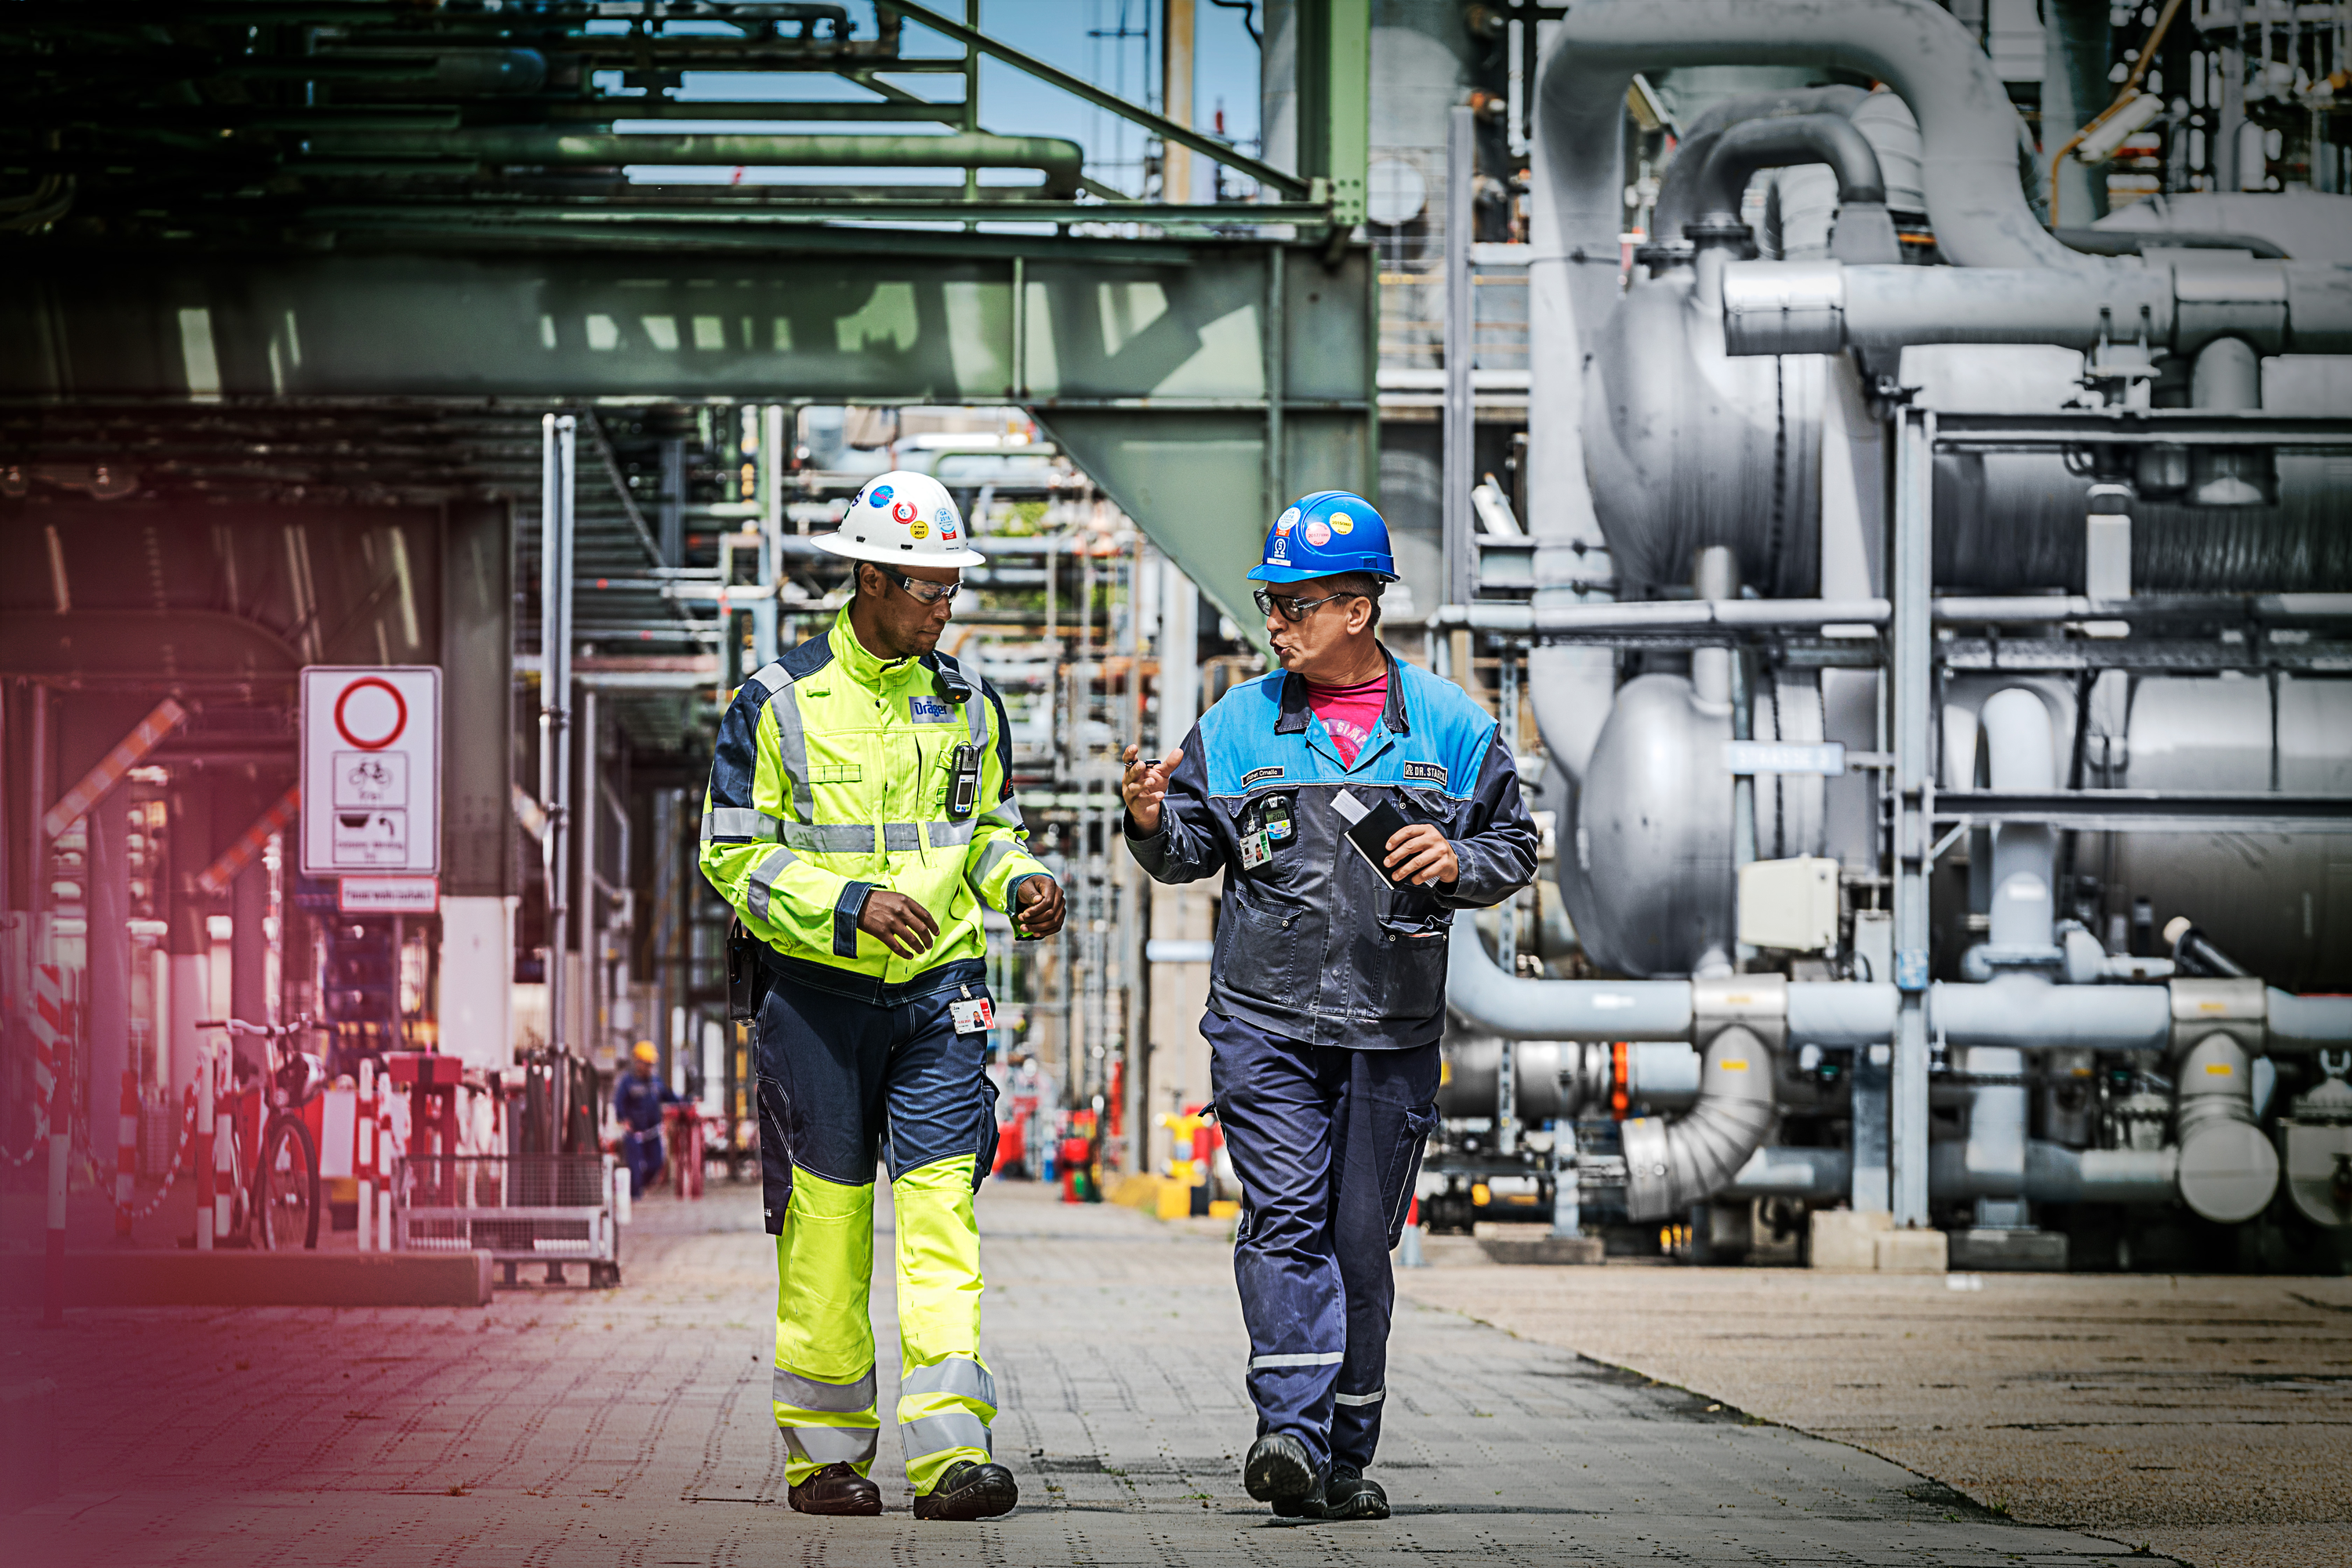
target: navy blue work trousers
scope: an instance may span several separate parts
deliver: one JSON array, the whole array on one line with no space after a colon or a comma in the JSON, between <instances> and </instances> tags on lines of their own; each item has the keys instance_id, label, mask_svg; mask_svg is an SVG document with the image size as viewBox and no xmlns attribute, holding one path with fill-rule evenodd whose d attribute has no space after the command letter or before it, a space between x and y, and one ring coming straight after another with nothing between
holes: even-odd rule
<instances>
[{"instance_id":1,"label":"navy blue work trousers","mask_svg":"<svg viewBox=\"0 0 2352 1568\"><path fill-rule=\"evenodd\" d=\"M1437 1043L1402 1050L1361 1050L1308 1046L1212 1013L1201 1025L1211 1049L1215 1104L1244 1203L1235 1241L1235 1276L1252 1348L1246 1387L1259 1413L1258 1434L1283 1432L1299 1438L1323 1477L1335 1462L1362 1470L1374 1458L1385 1394L1386 1351L1394 1296L1390 1253L1401 1235L1427 1135L1434 1128L1441 1065Z\"/></svg>"},{"instance_id":2,"label":"navy blue work trousers","mask_svg":"<svg viewBox=\"0 0 2352 1568\"><path fill-rule=\"evenodd\" d=\"M658 1124L651 1129L631 1129L625 1133L623 1141L624 1159L630 1173L633 1197L642 1197L648 1186L660 1177L666 1163L663 1130Z\"/></svg>"},{"instance_id":3,"label":"navy blue work trousers","mask_svg":"<svg viewBox=\"0 0 2352 1568\"><path fill-rule=\"evenodd\" d=\"M828 966L779 957L768 962L768 985L755 1024L765 1218L768 1234L781 1235L796 1165L840 1185L872 1184L878 1154L894 1181L910 1170L947 1158L973 1155L975 1191L992 1169L998 1131L993 1110L998 1090L984 1070L988 1035L955 1033L950 1007L958 1000L988 998L983 960L959 960L896 984Z\"/></svg>"}]
</instances>

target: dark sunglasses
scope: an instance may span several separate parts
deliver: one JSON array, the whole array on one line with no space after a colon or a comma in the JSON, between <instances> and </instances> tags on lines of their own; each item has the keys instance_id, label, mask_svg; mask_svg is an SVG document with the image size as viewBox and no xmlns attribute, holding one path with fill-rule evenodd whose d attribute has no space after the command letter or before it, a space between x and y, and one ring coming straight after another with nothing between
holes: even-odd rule
<instances>
[{"instance_id":1,"label":"dark sunglasses","mask_svg":"<svg viewBox=\"0 0 2352 1568\"><path fill-rule=\"evenodd\" d=\"M1343 592L1336 593L1314 599L1280 595L1260 589L1253 592L1253 598L1262 615L1273 615L1278 610L1284 621L1295 624L1300 622L1316 608L1331 602L1366 596L1359 594Z\"/></svg>"}]
</instances>

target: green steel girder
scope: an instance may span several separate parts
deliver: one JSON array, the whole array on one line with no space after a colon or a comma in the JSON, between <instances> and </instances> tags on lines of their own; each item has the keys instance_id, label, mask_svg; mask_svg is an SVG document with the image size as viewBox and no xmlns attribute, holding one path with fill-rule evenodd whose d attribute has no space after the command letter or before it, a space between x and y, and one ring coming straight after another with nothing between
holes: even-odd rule
<instances>
[{"instance_id":1,"label":"green steel girder","mask_svg":"<svg viewBox=\"0 0 2352 1568\"><path fill-rule=\"evenodd\" d=\"M1247 582L1268 519L1289 496L1328 486L1371 493L1376 472L1369 250L1245 240L1079 242L1021 236L894 235L839 229L744 249L342 251L169 258L50 247L18 253L16 288L0 292L0 400L38 405L121 397L285 405L419 401L504 407L688 399L1014 404L1029 407L1082 468L1245 629ZM0 454L10 462L35 461L38 450Z\"/></svg>"}]
</instances>

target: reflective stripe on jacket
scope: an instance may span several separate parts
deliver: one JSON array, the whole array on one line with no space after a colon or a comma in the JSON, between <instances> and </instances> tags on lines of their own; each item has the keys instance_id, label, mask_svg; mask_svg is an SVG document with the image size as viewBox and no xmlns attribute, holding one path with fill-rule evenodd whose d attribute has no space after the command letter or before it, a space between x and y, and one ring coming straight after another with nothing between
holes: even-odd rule
<instances>
[{"instance_id":1,"label":"reflective stripe on jacket","mask_svg":"<svg viewBox=\"0 0 2352 1568\"><path fill-rule=\"evenodd\" d=\"M751 931L781 953L899 983L944 963L985 954L980 906L1005 911L1017 881L1047 871L1032 855L1011 784L1009 725L995 690L945 653L886 663L857 641L845 606L826 636L811 639L752 675L738 691L719 727L702 829L701 870ZM875 888L897 891L920 902L940 927L934 945L912 960L900 959L856 923L866 895ZM956 748L978 747L982 769L975 812L959 822L946 810Z\"/></svg>"},{"instance_id":2,"label":"reflective stripe on jacket","mask_svg":"<svg viewBox=\"0 0 2352 1568\"><path fill-rule=\"evenodd\" d=\"M1309 706L1304 678L1278 671L1230 690L1192 729L1165 796L1160 833L1144 837L1127 818L1128 847L1159 881L1185 882L1224 870L1227 883L1212 955L1209 1010L1286 1038L1327 1047L1402 1049L1425 1044L1442 1034L1450 910L1497 904L1532 879L1538 837L1521 799L1514 759L1495 720L1456 686L1389 655L1388 695L1380 721L1349 766ZM1459 859L1458 880L1440 887L1396 887L1347 840L1337 797L1343 789L1367 811L1387 799L1409 823L1437 824Z\"/></svg>"}]
</instances>

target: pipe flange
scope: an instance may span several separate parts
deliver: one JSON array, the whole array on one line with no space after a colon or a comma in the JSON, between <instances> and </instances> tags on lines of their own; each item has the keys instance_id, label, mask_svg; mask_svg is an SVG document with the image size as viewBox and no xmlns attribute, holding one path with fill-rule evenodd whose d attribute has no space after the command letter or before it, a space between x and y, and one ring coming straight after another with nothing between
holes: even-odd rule
<instances>
[{"instance_id":1,"label":"pipe flange","mask_svg":"<svg viewBox=\"0 0 2352 1568\"><path fill-rule=\"evenodd\" d=\"M1788 1038L1789 980L1777 973L1757 973L1693 980L1693 1044L1703 1051L1715 1037L1732 1025L1745 1026L1766 1047L1777 1051L1784 1047Z\"/></svg>"},{"instance_id":2,"label":"pipe flange","mask_svg":"<svg viewBox=\"0 0 2352 1568\"><path fill-rule=\"evenodd\" d=\"M2168 984L2172 1025L2168 1054L2177 1058L2216 1032L2227 1034L2250 1056L2263 1054L2267 1044L2267 987L2259 977L2227 978L2176 978Z\"/></svg>"}]
</instances>

